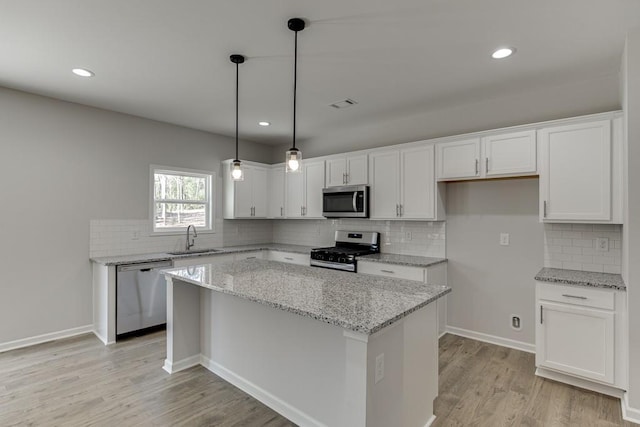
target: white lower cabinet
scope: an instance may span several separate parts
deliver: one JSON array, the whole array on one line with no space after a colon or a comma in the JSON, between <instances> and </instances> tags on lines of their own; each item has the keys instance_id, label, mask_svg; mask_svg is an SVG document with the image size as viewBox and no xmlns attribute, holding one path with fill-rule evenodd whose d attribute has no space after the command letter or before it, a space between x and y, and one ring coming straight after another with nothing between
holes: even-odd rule
<instances>
[{"instance_id":1,"label":"white lower cabinet","mask_svg":"<svg viewBox=\"0 0 640 427\"><path fill-rule=\"evenodd\" d=\"M365 274L417 281L435 285L447 285L447 264L446 262L427 267L417 267L367 261L358 261L357 268L358 274ZM439 298L436 302L438 317L438 332L440 336L445 332L447 319L447 313L446 309L447 303L447 296Z\"/></svg>"},{"instance_id":2,"label":"white lower cabinet","mask_svg":"<svg viewBox=\"0 0 640 427\"><path fill-rule=\"evenodd\" d=\"M295 253L276 251L270 250L267 254L267 260L295 264L299 265L303 265L310 266L310 254L305 254Z\"/></svg>"},{"instance_id":3,"label":"white lower cabinet","mask_svg":"<svg viewBox=\"0 0 640 427\"><path fill-rule=\"evenodd\" d=\"M574 383L570 380L565 382L606 393L606 390L590 387L588 381L623 389L626 383L626 366L623 355L625 315L624 292L614 290L560 285L538 282L536 288L536 364L539 375L562 381L572 377L587 381ZM553 376L554 372L571 376L566 378Z\"/></svg>"}]
</instances>

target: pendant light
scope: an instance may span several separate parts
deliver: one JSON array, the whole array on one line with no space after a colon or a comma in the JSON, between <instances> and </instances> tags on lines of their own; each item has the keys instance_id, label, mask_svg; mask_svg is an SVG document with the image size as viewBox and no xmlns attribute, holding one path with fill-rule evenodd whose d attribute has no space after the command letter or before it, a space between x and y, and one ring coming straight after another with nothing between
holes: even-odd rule
<instances>
[{"instance_id":1,"label":"pendant light","mask_svg":"<svg viewBox=\"0 0 640 427\"><path fill-rule=\"evenodd\" d=\"M236 64L236 111L235 134L235 145L236 151L235 158L232 163L231 170L231 177L233 181L240 181L244 180L244 175L243 171L241 167L241 162L238 155L238 146L239 110L239 64L244 63L245 57L238 54L234 54L230 56L231 62Z\"/></svg>"},{"instance_id":2,"label":"pendant light","mask_svg":"<svg viewBox=\"0 0 640 427\"><path fill-rule=\"evenodd\" d=\"M287 151L285 163L287 173L293 173L301 171L302 152L296 148L295 144L296 142L296 106L297 84L297 40L298 32L303 30L305 27L305 22L299 18L293 18L288 20L288 28L295 33L294 67L293 105L293 143L292 148Z\"/></svg>"}]
</instances>

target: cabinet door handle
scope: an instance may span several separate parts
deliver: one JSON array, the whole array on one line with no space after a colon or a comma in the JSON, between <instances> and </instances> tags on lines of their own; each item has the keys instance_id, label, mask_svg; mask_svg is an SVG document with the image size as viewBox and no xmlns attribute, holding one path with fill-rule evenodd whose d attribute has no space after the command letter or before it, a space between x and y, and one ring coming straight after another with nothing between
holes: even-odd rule
<instances>
[{"instance_id":1,"label":"cabinet door handle","mask_svg":"<svg viewBox=\"0 0 640 427\"><path fill-rule=\"evenodd\" d=\"M544 306L540 305L540 323L543 324L543 307Z\"/></svg>"},{"instance_id":2,"label":"cabinet door handle","mask_svg":"<svg viewBox=\"0 0 640 427\"><path fill-rule=\"evenodd\" d=\"M256 256L252 256L250 257L244 258L248 260L249 259L256 259Z\"/></svg>"},{"instance_id":3,"label":"cabinet door handle","mask_svg":"<svg viewBox=\"0 0 640 427\"><path fill-rule=\"evenodd\" d=\"M488 172L489 172L489 159L487 156L485 159L485 171Z\"/></svg>"},{"instance_id":4,"label":"cabinet door handle","mask_svg":"<svg viewBox=\"0 0 640 427\"><path fill-rule=\"evenodd\" d=\"M478 175L479 173L479 159L476 158L475 163L475 175Z\"/></svg>"},{"instance_id":5,"label":"cabinet door handle","mask_svg":"<svg viewBox=\"0 0 640 427\"><path fill-rule=\"evenodd\" d=\"M404 214L404 208L403 204L401 204L399 205L400 209L400 216L403 216Z\"/></svg>"},{"instance_id":6,"label":"cabinet door handle","mask_svg":"<svg viewBox=\"0 0 640 427\"><path fill-rule=\"evenodd\" d=\"M546 218L547 216L547 204L546 200L544 201L543 202L543 218Z\"/></svg>"},{"instance_id":7,"label":"cabinet door handle","mask_svg":"<svg viewBox=\"0 0 640 427\"><path fill-rule=\"evenodd\" d=\"M566 294L562 294L563 297L571 298L576 299L585 300L589 299L587 297L574 295Z\"/></svg>"},{"instance_id":8,"label":"cabinet door handle","mask_svg":"<svg viewBox=\"0 0 640 427\"><path fill-rule=\"evenodd\" d=\"M382 269L379 271L386 273L395 274L395 271L391 270Z\"/></svg>"},{"instance_id":9,"label":"cabinet door handle","mask_svg":"<svg viewBox=\"0 0 640 427\"><path fill-rule=\"evenodd\" d=\"M300 211L302 217L303 215L303 207L301 205Z\"/></svg>"},{"instance_id":10,"label":"cabinet door handle","mask_svg":"<svg viewBox=\"0 0 640 427\"><path fill-rule=\"evenodd\" d=\"M291 257L284 257L285 260L293 261L293 258Z\"/></svg>"},{"instance_id":11,"label":"cabinet door handle","mask_svg":"<svg viewBox=\"0 0 640 427\"><path fill-rule=\"evenodd\" d=\"M400 205L396 204L396 215L398 218L399 214L399 206Z\"/></svg>"},{"instance_id":12,"label":"cabinet door handle","mask_svg":"<svg viewBox=\"0 0 640 427\"><path fill-rule=\"evenodd\" d=\"M283 213L283 207L281 207L280 210L281 213L280 214L281 217L284 216Z\"/></svg>"},{"instance_id":13,"label":"cabinet door handle","mask_svg":"<svg viewBox=\"0 0 640 427\"><path fill-rule=\"evenodd\" d=\"M349 173L345 173L345 184L348 184L350 179L350 177Z\"/></svg>"}]
</instances>

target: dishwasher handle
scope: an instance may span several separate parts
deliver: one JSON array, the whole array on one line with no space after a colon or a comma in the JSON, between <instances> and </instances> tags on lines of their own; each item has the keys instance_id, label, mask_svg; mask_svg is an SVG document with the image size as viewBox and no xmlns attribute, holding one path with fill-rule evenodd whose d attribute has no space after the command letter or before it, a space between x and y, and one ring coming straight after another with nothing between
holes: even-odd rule
<instances>
[{"instance_id":1,"label":"dishwasher handle","mask_svg":"<svg viewBox=\"0 0 640 427\"><path fill-rule=\"evenodd\" d=\"M148 262L132 264L125 264L117 266L117 272L134 271L150 271L151 269L168 268L172 268L174 263L170 260L162 260L164 261Z\"/></svg>"}]
</instances>

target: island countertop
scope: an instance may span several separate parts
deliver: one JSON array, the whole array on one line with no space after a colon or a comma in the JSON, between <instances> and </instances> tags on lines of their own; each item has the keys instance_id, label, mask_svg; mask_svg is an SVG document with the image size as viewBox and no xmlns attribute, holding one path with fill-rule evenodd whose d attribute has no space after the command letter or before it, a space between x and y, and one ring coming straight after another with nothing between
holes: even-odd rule
<instances>
[{"instance_id":1,"label":"island countertop","mask_svg":"<svg viewBox=\"0 0 640 427\"><path fill-rule=\"evenodd\" d=\"M363 276L351 273L256 259L225 263L217 265L208 264L167 270L163 273L170 277L216 291L232 295L361 333L372 334L386 327L452 291L448 286L424 284L420 282L371 276Z\"/></svg>"}]
</instances>

